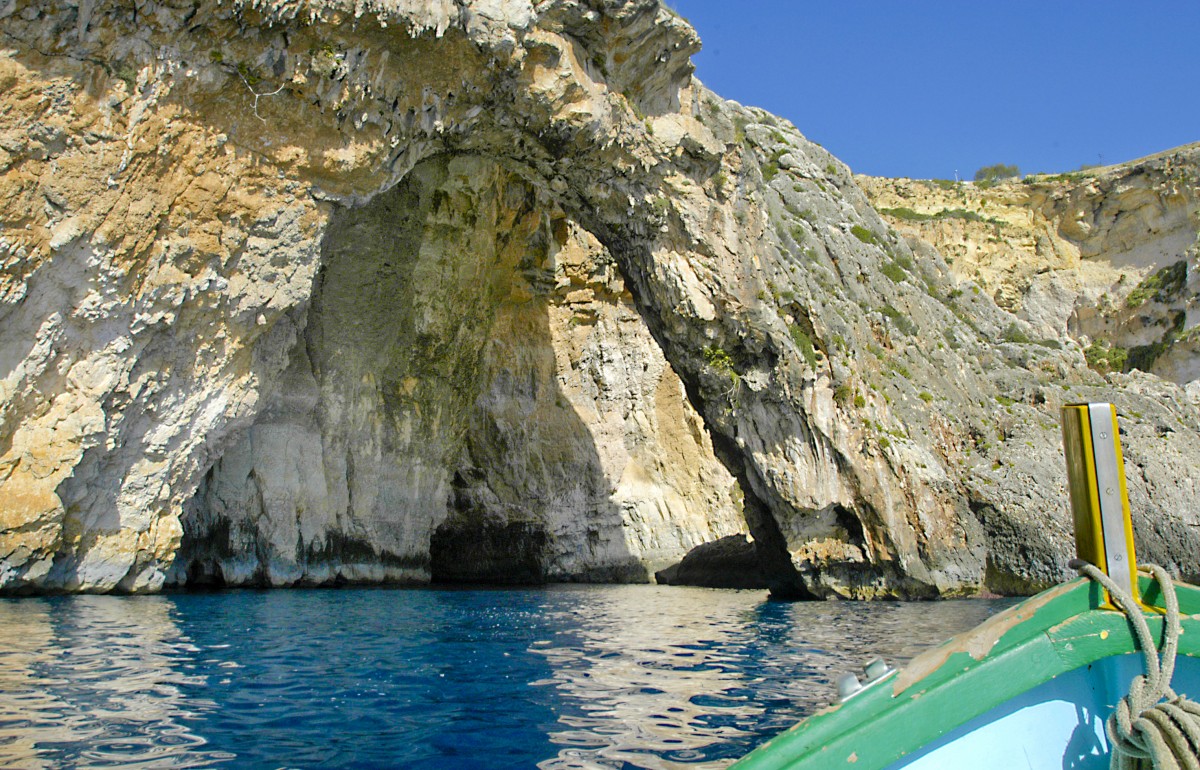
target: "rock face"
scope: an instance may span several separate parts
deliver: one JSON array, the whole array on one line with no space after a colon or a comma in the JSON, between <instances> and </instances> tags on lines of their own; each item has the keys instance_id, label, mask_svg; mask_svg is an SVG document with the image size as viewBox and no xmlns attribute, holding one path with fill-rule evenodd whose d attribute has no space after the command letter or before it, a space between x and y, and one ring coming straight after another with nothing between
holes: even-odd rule
<instances>
[{"instance_id":1,"label":"rock face","mask_svg":"<svg viewBox=\"0 0 1200 770\"><path fill-rule=\"evenodd\" d=\"M723 588L758 589L769 587L769 582L762 569L755 545L743 535L732 535L701 545L689 552L679 564L673 565L654 574L659 584Z\"/></svg>"},{"instance_id":2,"label":"rock face","mask_svg":"<svg viewBox=\"0 0 1200 770\"><path fill-rule=\"evenodd\" d=\"M698 415L688 405L681 384L637 315L609 254L531 185L496 161L466 155L422 160L398 185L359 208L339 210L330 222L303 336L278 384L246 435L213 466L183 516L184 540L171 582L278 583L389 579L530 582L547 579L642 580L699 544L744 528L730 474L717 462Z\"/></svg>"},{"instance_id":3,"label":"rock face","mask_svg":"<svg viewBox=\"0 0 1200 770\"><path fill-rule=\"evenodd\" d=\"M1099 370L1147 370L1191 388L1193 402L1200 396L1200 266L1197 240L1200 229L1200 144L1193 144L1126 164L1053 176L1039 175L986 188L966 183L856 177L873 203L895 229L936 246L960 280L974 280L1002 306L1030 323L1036 336L1046 339L1072 337L1088 348L1089 359Z\"/></svg>"},{"instance_id":4,"label":"rock face","mask_svg":"<svg viewBox=\"0 0 1200 770\"><path fill-rule=\"evenodd\" d=\"M0 5L6 48L0 60L0 587L6 591L153 591L166 585L455 580L643 580L701 546L749 532L765 582L784 596L929 596L1033 589L1062 577L1070 547L1055 410L1068 400L1113 399L1124 412L1131 494L1145 554L1190 574L1198 571L1196 488L1200 417L1178 387L1150 375L1092 372L1078 344L1035 345L1005 331L1030 328L970 283L958 282L934 247L902 239L880 219L843 165L778 118L716 98L690 78L695 32L658 2L190 2Z\"/></svg>"}]
</instances>

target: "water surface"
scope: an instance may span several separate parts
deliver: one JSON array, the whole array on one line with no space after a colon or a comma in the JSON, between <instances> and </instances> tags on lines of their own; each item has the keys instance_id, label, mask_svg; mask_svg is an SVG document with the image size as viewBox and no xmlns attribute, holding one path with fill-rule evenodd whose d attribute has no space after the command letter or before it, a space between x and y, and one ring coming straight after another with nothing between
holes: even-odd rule
<instances>
[{"instance_id":1,"label":"water surface","mask_svg":"<svg viewBox=\"0 0 1200 770\"><path fill-rule=\"evenodd\" d=\"M1007 603L979 600L933 603L784 603L767 601L763 592L652 586L570 586L515 590L414 590L362 589L236 592L129 597L87 596L0 600L0 766L8 768L534 768L718 768L830 701L834 678L878 654L896 663L989 616Z\"/></svg>"}]
</instances>

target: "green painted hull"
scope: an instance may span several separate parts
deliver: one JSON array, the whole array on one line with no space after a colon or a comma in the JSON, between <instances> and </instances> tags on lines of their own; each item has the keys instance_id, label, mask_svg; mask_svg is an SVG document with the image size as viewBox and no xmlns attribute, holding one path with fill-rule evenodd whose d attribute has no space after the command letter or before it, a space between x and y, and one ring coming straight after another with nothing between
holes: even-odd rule
<instances>
[{"instance_id":1,"label":"green painted hull","mask_svg":"<svg viewBox=\"0 0 1200 770\"><path fill-rule=\"evenodd\" d=\"M807 719L735 763L737 770L849 768L856 770L952 767L1108 767L1102 724L1118 698L1124 695L1133 674L1141 673L1141 657L1124 614L1099 608L1102 589L1082 578L1030 598L913 660L908 666L869 685L866 690ZM1200 689L1200 589L1180 583L1177 587L1182 627L1175 680L1176 689L1196 699ZM1142 600L1161 607L1161 595L1151 581L1141 579ZM1147 616L1156 643L1161 643L1162 615ZM957 764L966 756L978 758L967 765Z\"/></svg>"}]
</instances>

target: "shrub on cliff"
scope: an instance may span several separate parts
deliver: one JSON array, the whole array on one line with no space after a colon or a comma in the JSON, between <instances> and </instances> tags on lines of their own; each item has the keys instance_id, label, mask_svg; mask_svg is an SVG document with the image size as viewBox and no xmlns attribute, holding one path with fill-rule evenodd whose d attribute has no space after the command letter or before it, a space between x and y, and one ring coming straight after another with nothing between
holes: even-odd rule
<instances>
[{"instance_id":1,"label":"shrub on cliff","mask_svg":"<svg viewBox=\"0 0 1200 770\"><path fill-rule=\"evenodd\" d=\"M1127 349L1113 345L1105 341L1095 341L1084 350L1085 359L1089 367L1101 373L1118 372L1124 371L1129 353Z\"/></svg>"},{"instance_id":2,"label":"shrub on cliff","mask_svg":"<svg viewBox=\"0 0 1200 770\"><path fill-rule=\"evenodd\" d=\"M1139 307L1152 297L1158 302L1167 302L1185 286L1187 278L1187 260L1183 259L1158 270L1143 280L1138 285L1126 298L1125 304L1128 308L1133 309Z\"/></svg>"},{"instance_id":3,"label":"shrub on cliff","mask_svg":"<svg viewBox=\"0 0 1200 770\"><path fill-rule=\"evenodd\" d=\"M985 186L989 186L998 182L1019 177L1020 173L1019 169L1016 165L996 164L995 165L982 167L974 173L974 180L977 185Z\"/></svg>"}]
</instances>

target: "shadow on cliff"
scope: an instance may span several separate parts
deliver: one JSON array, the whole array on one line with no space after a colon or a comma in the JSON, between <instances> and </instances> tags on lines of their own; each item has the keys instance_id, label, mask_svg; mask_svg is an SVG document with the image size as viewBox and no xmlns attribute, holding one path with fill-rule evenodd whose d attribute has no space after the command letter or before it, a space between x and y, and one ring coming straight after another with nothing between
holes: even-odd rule
<instances>
[{"instance_id":1,"label":"shadow on cliff","mask_svg":"<svg viewBox=\"0 0 1200 770\"><path fill-rule=\"evenodd\" d=\"M395 187L360 208L338 209L329 225L305 334L257 420L210 471L183 520L185 535L176 579L183 584L291 584L371 581L533 583L549 580L623 581L648 579L646 568L628 551L621 518L591 432L561 388L549 313L554 289L554 234L537 191L493 162L470 156L445 156L422 162Z\"/></svg>"}]
</instances>

